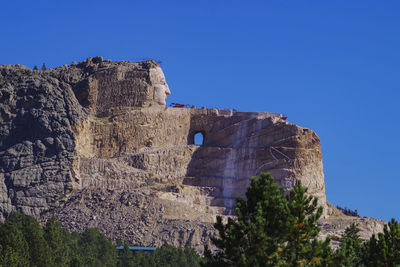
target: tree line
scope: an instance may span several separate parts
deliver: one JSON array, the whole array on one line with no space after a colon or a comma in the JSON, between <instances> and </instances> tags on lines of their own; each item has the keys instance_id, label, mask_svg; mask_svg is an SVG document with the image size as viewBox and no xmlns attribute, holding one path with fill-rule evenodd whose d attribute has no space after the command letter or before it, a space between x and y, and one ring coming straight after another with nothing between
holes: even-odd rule
<instances>
[{"instance_id":1,"label":"tree line","mask_svg":"<svg viewBox=\"0 0 400 267\"><path fill-rule=\"evenodd\" d=\"M258 177L253 177L245 199L237 197L236 217L228 218L226 224L219 215L214 226L218 234L211 239L216 249L211 250L206 246L203 258L189 246L179 248L166 244L149 254L131 252L125 243L125 249L117 253L116 245L96 229L88 229L83 233L69 232L54 218L50 219L43 228L33 217L17 212L13 213L4 223L0 224L0 266L172 266L188 266L192 267L205 266L316 266L400 266L400 226L394 219L384 227L384 231L366 240L360 239L358 226L353 224L348 227L340 239L340 246L335 251L330 245L330 237L323 240L316 239L321 229L317 223L323 211L318 205L317 198L307 195L307 188L298 183L292 189L289 194L284 194L283 189L274 183L273 176L263 173Z\"/></svg>"},{"instance_id":2,"label":"tree line","mask_svg":"<svg viewBox=\"0 0 400 267\"><path fill-rule=\"evenodd\" d=\"M98 229L90 228L81 233L67 231L55 218L51 218L44 227L41 227L37 220L32 217L15 211L6 221L0 225L0 266L8 267L11 266L29 266L48 267L61 266L120 266L128 267L141 266L145 267L150 266L189 266L193 267L200 266L200 262L204 260L191 247L179 248L166 244L159 248L151 254L147 255L143 253L134 253L130 251L127 244L124 245L125 249L118 253L115 245L111 240L106 238Z\"/></svg>"}]
</instances>

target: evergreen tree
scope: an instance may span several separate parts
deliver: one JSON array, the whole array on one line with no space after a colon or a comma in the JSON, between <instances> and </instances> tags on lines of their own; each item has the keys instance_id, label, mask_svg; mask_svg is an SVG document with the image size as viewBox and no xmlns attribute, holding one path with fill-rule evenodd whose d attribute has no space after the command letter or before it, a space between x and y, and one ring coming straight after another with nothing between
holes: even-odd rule
<instances>
[{"instance_id":1,"label":"evergreen tree","mask_svg":"<svg viewBox=\"0 0 400 267\"><path fill-rule=\"evenodd\" d=\"M204 264L204 259L201 257L199 255L190 245L186 245L183 250L183 254L184 254L186 260L185 260L188 267L200 267L203 262Z\"/></svg>"},{"instance_id":2,"label":"evergreen tree","mask_svg":"<svg viewBox=\"0 0 400 267\"><path fill-rule=\"evenodd\" d=\"M165 243L164 245L157 249L151 254L149 256L154 259L155 265L148 265L151 266L160 266L171 267L175 266L190 267L198 267L202 261L200 257L194 250L194 249L189 246L185 246L185 248L175 247Z\"/></svg>"},{"instance_id":3,"label":"evergreen tree","mask_svg":"<svg viewBox=\"0 0 400 267\"><path fill-rule=\"evenodd\" d=\"M219 237L212 238L212 242L220 250L213 256L206 246L205 255L208 260L207 266L265 266L279 264L282 250L281 243L282 233L285 227L285 221L289 212L287 201L283 193L283 189L278 187L273 181L273 177L269 174L262 173L259 178L253 177L250 186L247 190L246 195L247 201L238 196L237 200L237 206L235 210L237 216L237 220L229 218L227 224L224 224L221 217L217 215L217 221L214 226L218 232Z\"/></svg>"},{"instance_id":4,"label":"evergreen tree","mask_svg":"<svg viewBox=\"0 0 400 267\"><path fill-rule=\"evenodd\" d=\"M132 267L136 266L136 263L134 257L133 252L129 250L129 246L128 244L124 244L124 249L121 251L119 251L117 266L122 267Z\"/></svg>"},{"instance_id":5,"label":"evergreen tree","mask_svg":"<svg viewBox=\"0 0 400 267\"><path fill-rule=\"evenodd\" d=\"M170 245L166 243L162 246L150 254L146 254L142 252L137 252L133 255L134 254L126 254L127 246L124 251L119 257L119 261L118 266L139 267L173 267L177 266L184 267L199 267L203 260L195 251L194 249L189 246L185 246L185 248L175 247ZM128 252L132 253L131 251Z\"/></svg>"},{"instance_id":6,"label":"evergreen tree","mask_svg":"<svg viewBox=\"0 0 400 267\"><path fill-rule=\"evenodd\" d=\"M356 224L352 223L349 227L346 228L344 233L340 240L340 247L336 250L334 255L333 260L336 266L361 266L363 257L362 259L363 252L362 245L362 241L359 236L359 229Z\"/></svg>"},{"instance_id":7,"label":"evergreen tree","mask_svg":"<svg viewBox=\"0 0 400 267\"><path fill-rule=\"evenodd\" d=\"M100 233L98 229L90 228L81 234L78 242L80 258L83 265L88 266L115 266L117 259L117 254L115 246L111 240L107 239L104 235Z\"/></svg>"},{"instance_id":8,"label":"evergreen tree","mask_svg":"<svg viewBox=\"0 0 400 267\"><path fill-rule=\"evenodd\" d=\"M8 222L6 222L0 225L0 266L29 266L30 258L28 244L21 230L15 225Z\"/></svg>"},{"instance_id":9,"label":"evergreen tree","mask_svg":"<svg viewBox=\"0 0 400 267\"><path fill-rule=\"evenodd\" d=\"M55 217L52 217L47 223L44 229L44 235L47 242L51 251L53 258L53 264L56 266L69 266L70 257L70 248L68 244L70 240L70 236L69 232L61 227L61 224L57 221Z\"/></svg>"},{"instance_id":10,"label":"evergreen tree","mask_svg":"<svg viewBox=\"0 0 400 267\"><path fill-rule=\"evenodd\" d=\"M82 248L81 250L79 242L80 240L81 234L77 232L73 232L71 233L70 234L68 243L69 251L69 256L70 266L77 267L79 266L83 266L83 257L81 254Z\"/></svg>"},{"instance_id":11,"label":"evergreen tree","mask_svg":"<svg viewBox=\"0 0 400 267\"><path fill-rule=\"evenodd\" d=\"M289 215L286 221L286 227L284 231L284 238L287 242L283 249L283 253L286 263L292 266L317 265L318 264L326 265L330 262L326 257L331 254L329 245L330 239L328 238L323 242L317 241L317 236L320 231L320 227L316 224L321 216L323 211L322 207L319 207L317 198L306 194L307 188L302 186L299 180L296 185L292 189L288 197Z\"/></svg>"},{"instance_id":12,"label":"evergreen tree","mask_svg":"<svg viewBox=\"0 0 400 267\"><path fill-rule=\"evenodd\" d=\"M41 69L42 71L47 70L45 63L44 62Z\"/></svg>"},{"instance_id":13,"label":"evergreen tree","mask_svg":"<svg viewBox=\"0 0 400 267\"><path fill-rule=\"evenodd\" d=\"M253 177L249 188L246 193L247 200L237 198L236 219L229 218L227 224L222 223L222 217L217 217L217 223L213 226L217 229L219 237L211 238L218 251L213 255L206 247L205 254L207 261L207 266L285 266L326 265L330 264L331 251L328 239L323 242L317 240L316 237L320 230L316 223L322 213L322 208L318 207L316 198L306 195L307 190L298 183L291 191L289 196L285 196L282 188L277 186L273 181L273 177L269 174L262 173L259 178Z\"/></svg>"},{"instance_id":14,"label":"evergreen tree","mask_svg":"<svg viewBox=\"0 0 400 267\"><path fill-rule=\"evenodd\" d=\"M52 253L45 239L43 230L37 220L30 216L23 214L19 212L15 212L7 219L7 223L13 224L15 226L21 231L28 245L28 250L30 257L30 264L34 266L53 266L53 260Z\"/></svg>"},{"instance_id":15,"label":"evergreen tree","mask_svg":"<svg viewBox=\"0 0 400 267\"><path fill-rule=\"evenodd\" d=\"M34 70L38 70L38 67L35 65L33 69Z\"/></svg>"},{"instance_id":16,"label":"evergreen tree","mask_svg":"<svg viewBox=\"0 0 400 267\"><path fill-rule=\"evenodd\" d=\"M394 218L388 224L384 226L384 232L378 234L378 239L376 239L374 234L369 241L365 243L364 248L364 261L365 265L370 266L400 266L400 227L398 223Z\"/></svg>"}]
</instances>

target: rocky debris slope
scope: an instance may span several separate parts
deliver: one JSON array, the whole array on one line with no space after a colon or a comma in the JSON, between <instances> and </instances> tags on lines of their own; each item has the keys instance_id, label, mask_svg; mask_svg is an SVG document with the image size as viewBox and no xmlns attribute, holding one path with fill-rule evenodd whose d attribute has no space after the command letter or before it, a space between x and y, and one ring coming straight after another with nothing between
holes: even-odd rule
<instances>
[{"instance_id":1,"label":"rocky debris slope","mask_svg":"<svg viewBox=\"0 0 400 267\"><path fill-rule=\"evenodd\" d=\"M328 203L327 208L329 212L329 216L325 218L320 219L318 224L321 228L320 238L324 238L330 235L332 242L331 240L331 245L335 248L340 245L340 239L346 228L353 223L357 225L360 230L359 234L362 239L367 240L371 237L372 234L376 234L383 231L383 229L385 222L373 218L356 216L347 216L341 211L335 207Z\"/></svg>"},{"instance_id":2,"label":"rocky debris slope","mask_svg":"<svg viewBox=\"0 0 400 267\"><path fill-rule=\"evenodd\" d=\"M187 244L192 244L196 250L201 252L206 244L212 247L209 237L215 233L212 223L205 221L201 218L198 218L202 212L183 203L158 198L156 190L140 190L128 192L117 190L84 190L72 195L66 203L64 207L42 216L42 222L46 221L49 217L54 215L69 229L75 231L83 231L89 227L96 227L107 236L111 237L116 241L120 240L124 241L128 240L132 244L137 244L147 246L160 246L166 242L175 246L184 246Z\"/></svg>"},{"instance_id":3,"label":"rocky debris slope","mask_svg":"<svg viewBox=\"0 0 400 267\"><path fill-rule=\"evenodd\" d=\"M309 193L317 196L325 211L324 218L321 222L325 234L339 235L350 222L356 220L362 222L365 236L382 229L379 221L342 216L326 201L320 141L314 131L283 121L280 114L264 112L238 112L233 110L165 108L165 98L170 92L161 69L155 62L114 62L97 57L82 62L43 71L33 71L20 65L0 66L0 213L1 221L14 210L20 210L44 220L53 214L72 230L82 230L88 227L98 227L109 237L143 245L159 245L164 242L180 246L190 242L200 251L213 232L212 224L216 215L232 215L234 206L234 198L245 193L251 177L269 171L287 192L299 180L309 188ZM203 145L194 145L195 134L203 134Z\"/></svg>"}]
</instances>

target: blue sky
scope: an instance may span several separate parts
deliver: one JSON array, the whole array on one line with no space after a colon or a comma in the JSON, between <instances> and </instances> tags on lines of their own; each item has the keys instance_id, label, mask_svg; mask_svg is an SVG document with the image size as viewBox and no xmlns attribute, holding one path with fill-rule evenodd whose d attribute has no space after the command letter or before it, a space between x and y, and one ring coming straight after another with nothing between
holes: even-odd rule
<instances>
[{"instance_id":1,"label":"blue sky","mask_svg":"<svg viewBox=\"0 0 400 267\"><path fill-rule=\"evenodd\" d=\"M21 64L31 67L45 63L49 68L98 55L114 60L136 60L150 58L160 60L172 93L167 101L193 104L199 107L232 108L244 111L268 111L288 114L290 122L313 129L321 138L327 197L331 203L358 210L361 215L387 220L393 217L400 220L400 176L398 171L400 144L399 138L400 58L400 1L293 1L285 0L263 1L69 1L6 1L0 5L0 64Z\"/></svg>"}]
</instances>

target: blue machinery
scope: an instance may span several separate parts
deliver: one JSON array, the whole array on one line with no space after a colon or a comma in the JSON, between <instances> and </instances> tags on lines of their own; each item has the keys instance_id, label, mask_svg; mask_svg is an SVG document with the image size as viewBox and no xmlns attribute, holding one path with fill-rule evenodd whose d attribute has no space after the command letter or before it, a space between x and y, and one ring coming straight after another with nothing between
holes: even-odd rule
<instances>
[{"instance_id":1,"label":"blue machinery","mask_svg":"<svg viewBox=\"0 0 400 267\"><path fill-rule=\"evenodd\" d=\"M134 253L139 252L144 252L144 254L150 254L157 249L155 248L157 247L149 247L133 246L129 246L128 249ZM123 246L119 246L115 248L119 251L117 252L119 252L125 249L125 247Z\"/></svg>"}]
</instances>

